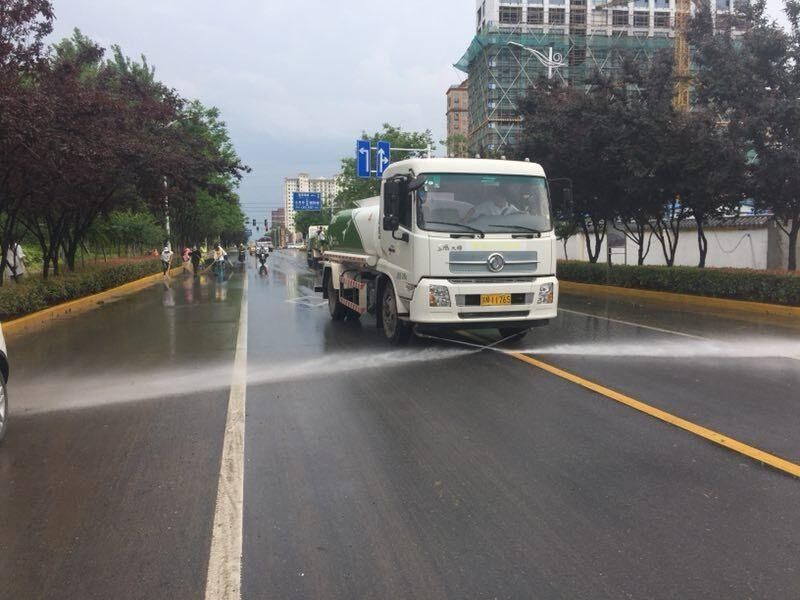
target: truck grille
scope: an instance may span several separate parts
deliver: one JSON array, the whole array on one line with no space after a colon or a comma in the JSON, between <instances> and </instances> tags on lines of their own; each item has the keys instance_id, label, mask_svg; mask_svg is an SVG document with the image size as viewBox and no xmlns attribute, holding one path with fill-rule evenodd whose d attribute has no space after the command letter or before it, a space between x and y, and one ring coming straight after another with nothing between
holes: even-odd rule
<instances>
[{"instance_id":1,"label":"truck grille","mask_svg":"<svg viewBox=\"0 0 800 600\"><path fill-rule=\"evenodd\" d=\"M502 274L528 273L536 271L539 263L537 251L507 251L503 252L487 251L450 251L449 256L450 272L458 274L492 273L487 262L489 257L495 254L500 254L506 263L502 270Z\"/></svg>"}]
</instances>

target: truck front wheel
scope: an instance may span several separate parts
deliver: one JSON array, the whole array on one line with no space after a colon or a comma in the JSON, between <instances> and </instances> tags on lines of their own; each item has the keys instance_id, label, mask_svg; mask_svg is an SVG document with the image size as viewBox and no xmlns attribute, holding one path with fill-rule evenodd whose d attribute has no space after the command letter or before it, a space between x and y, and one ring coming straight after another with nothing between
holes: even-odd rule
<instances>
[{"instance_id":1,"label":"truck front wheel","mask_svg":"<svg viewBox=\"0 0 800 600\"><path fill-rule=\"evenodd\" d=\"M334 289L333 280L333 275L331 272L327 279L327 293L328 305L331 318L335 321L342 321L346 312L346 307L339 302L339 291Z\"/></svg>"},{"instance_id":2,"label":"truck front wheel","mask_svg":"<svg viewBox=\"0 0 800 600\"><path fill-rule=\"evenodd\" d=\"M388 341L397 345L405 344L409 340L411 332L411 328L409 324L401 320L398 315L398 310L395 292L391 282L387 282L383 287L381 302L381 323L384 334Z\"/></svg>"}]
</instances>

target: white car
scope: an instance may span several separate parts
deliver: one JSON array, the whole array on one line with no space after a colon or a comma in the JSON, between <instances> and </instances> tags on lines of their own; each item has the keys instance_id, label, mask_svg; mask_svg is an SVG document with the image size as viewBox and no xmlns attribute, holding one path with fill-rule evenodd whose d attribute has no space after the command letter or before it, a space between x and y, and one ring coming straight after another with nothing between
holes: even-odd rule
<instances>
[{"instance_id":1,"label":"white car","mask_svg":"<svg viewBox=\"0 0 800 600\"><path fill-rule=\"evenodd\" d=\"M6 384L9 374L9 364L7 356L7 350L6 345L2 331L2 327L0 325L0 440L1 442L7 429L8 417L8 398Z\"/></svg>"}]
</instances>

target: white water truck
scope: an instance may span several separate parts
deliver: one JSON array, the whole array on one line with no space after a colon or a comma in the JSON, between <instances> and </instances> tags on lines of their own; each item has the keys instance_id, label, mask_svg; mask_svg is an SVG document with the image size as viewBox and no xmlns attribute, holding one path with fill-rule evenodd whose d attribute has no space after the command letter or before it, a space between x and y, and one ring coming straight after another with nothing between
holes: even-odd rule
<instances>
[{"instance_id":1,"label":"white water truck","mask_svg":"<svg viewBox=\"0 0 800 600\"><path fill-rule=\"evenodd\" d=\"M361 201L358 207L335 214L327 231L329 247L323 254L321 290L334 320L359 317L366 312L375 312L378 326L391 343L405 343L415 326L421 329L498 329L503 337L525 334L532 327L544 325L557 314L556 243L548 182L541 166L532 162L477 159L421 158L401 161L389 166L382 177L380 196ZM564 202L571 201L571 190L563 186Z\"/></svg>"}]
</instances>

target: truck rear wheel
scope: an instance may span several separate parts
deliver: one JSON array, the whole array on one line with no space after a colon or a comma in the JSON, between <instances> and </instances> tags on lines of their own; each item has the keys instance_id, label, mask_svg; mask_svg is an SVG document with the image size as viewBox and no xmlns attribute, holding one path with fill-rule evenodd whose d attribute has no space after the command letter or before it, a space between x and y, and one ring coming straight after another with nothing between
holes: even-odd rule
<instances>
[{"instance_id":1,"label":"truck rear wheel","mask_svg":"<svg viewBox=\"0 0 800 600\"><path fill-rule=\"evenodd\" d=\"M396 296L391 282L387 282L383 289L381 301L381 323L384 334L387 340L393 344L400 345L407 343L410 337L411 331L409 324L399 319Z\"/></svg>"},{"instance_id":2,"label":"truck rear wheel","mask_svg":"<svg viewBox=\"0 0 800 600\"><path fill-rule=\"evenodd\" d=\"M346 313L346 307L339 302L339 291L335 290L333 284L333 274L331 273L328 278L327 283L327 292L329 312L331 317L334 321L339 321L343 320Z\"/></svg>"}]
</instances>

